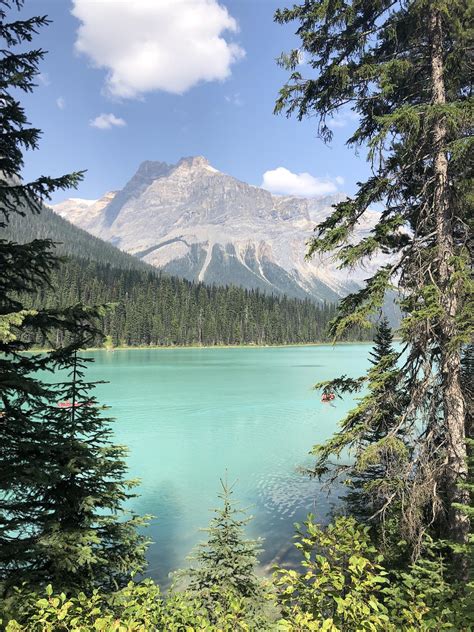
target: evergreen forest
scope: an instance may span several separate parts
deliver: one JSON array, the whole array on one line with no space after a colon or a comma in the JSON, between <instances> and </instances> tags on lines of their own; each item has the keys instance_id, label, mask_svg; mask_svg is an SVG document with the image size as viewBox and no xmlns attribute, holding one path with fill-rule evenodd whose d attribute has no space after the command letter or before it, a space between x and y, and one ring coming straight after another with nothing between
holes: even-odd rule
<instances>
[{"instance_id":1,"label":"evergreen forest","mask_svg":"<svg viewBox=\"0 0 474 632\"><path fill-rule=\"evenodd\" d=\"M54 243L54 250L62 259L60 267L52 272L51 281L48 286L39 287L37 293L24 298L29 307L61 308L81 302L91 305L110 305L110 309L102 319L100 329L107 337L108 346L240 345L245 344L267 345L323 342L328 340L327 325L336 313L336 304L321 304L279 296L269 296L257 290L248 290L237 287L209 286L162 274L152 267L76 227L43 206L40 214L32 216L12 216L4 233L14 241L26 243L33 239L47 239ZM358 328L346 336L347 340L368 340L372 334L372 328ZM30 339L36 346L44 347L51 343L46 339L30 331ZM102 342L98 338L92 344L100 347Z\"/></svg>"},{"instance_id":2,"label":"evergreen forest","mask_svg":"<svg viewBox=\"0 0 474 632\"><path fill-rule=\"evenodd\" d=\"M313 302L266 295L260 292L234 287L208 286L173 277L163 276L151 271L125 270L89 261L70 259L52 274L50 286L39 291L26 304L33 308L44 306L49 308L62 307L80 302L93 305L110 304L111 308L101 320L100 330L107 336L108 344L115 347L120 346L229 345L254 344L262 345L319 342L327 340L326 329L336 310L335 304L317 306ZM363 339L370 335L370 330L361 330L351 334L351 339ZM35 345L48 346L48 340L34 337ZM93 344L101 344L98 338Z\"/></svg>"},{"instance_id":3,"label":"evergreen forest","mask_svg":"<svg viewBox=\"0 0 474 632\"><path fill-rule=\"evenodd\" d=\"M275 112L314 122L321 142L331 142L330 119L348 104L359 121L347 144L368 149L371 172L352 197L336 204L310 238L308 254L334 252L340 266L347 269L381 252L390 256L363 287L334 306L322 306L230 288L204 287L164 276L95 239L90 258L56 247L49 232L17 233L24 218L39 227L48 213L44 205L54 192L78 186L84 172L22 181L25 150L39 150L41 131L30 125L20 97L33 91L45 51L35 45L36 34L50 23L46 16L30 15L36 5L20 0L0 0L0 115L2 123L0 167L0 625L8 632L147 632L151 631L414 632L421 630L474 631L473 378L474 357L470 230L472 226L472 66L467 50L472 43L473 2L467 0L307 0L276 12L275 22L293 25L299 43L278 60L288 77L277 98ZM319 524L311 514L295 528L294 544L301 562L290 568L279 565L263 576L257 560L264 543L246 535L250 516L237 502L238 488L223 476L213 516L188 568L177 570L166 593L144 574L149 543L145 528L151 517L127 511L127 501L135 495L137 482L127 476L126 447L116 444L108 412L96 396L81 349L101 344L206 344L294 342L323 339L325 324L335 340L373 332L368 371L356 378L338 374L314 386L322 396L358 395L330 438L311 447L312 465L306 474L344 490L327 524ZM403 313L400 345L394 345L390 324L380 314L387 291L396 291ZM377 225L357 244L350 238L359 217L375 203L383 206ZM61 383L45 379L59 372Z\"/></svg>"}]
</instances>

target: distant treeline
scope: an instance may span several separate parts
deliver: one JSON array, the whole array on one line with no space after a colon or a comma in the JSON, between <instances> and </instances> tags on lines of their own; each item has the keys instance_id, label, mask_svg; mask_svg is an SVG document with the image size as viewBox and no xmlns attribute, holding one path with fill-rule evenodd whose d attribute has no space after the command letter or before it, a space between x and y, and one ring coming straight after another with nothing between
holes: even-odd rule
<instances>
[{"instance_id":1,"label":"distant treeline","mask_svg":"<svg viewBox=\"0 0 474 632\"><path fill-rule=\"evenodd\" d=\"M308 300L304 301L282 297L269 296L257 291L232 286L228 287L208 286L173 277L163 276L156 272L117 268L107 264L73 258L66 260L53 275L49 289L41 288L32 300L31 307L53 308L66 306L79 302L91 305L114 303L115 307L103 320L101 327L114 346L173 345L212 345L309 343L327 340L326 327L335 314L336 304L324 304L319 306ZM353 332L351 339L371 339L372 331ZM46 341L35 339L37 345L44 345Z\"/></svg>"}]
</instances>

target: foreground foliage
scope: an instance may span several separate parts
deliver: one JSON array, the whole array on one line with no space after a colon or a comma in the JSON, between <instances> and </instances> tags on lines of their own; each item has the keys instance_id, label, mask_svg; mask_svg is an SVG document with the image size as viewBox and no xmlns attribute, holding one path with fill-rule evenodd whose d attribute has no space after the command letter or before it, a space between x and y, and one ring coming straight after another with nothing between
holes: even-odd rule
<instances>
[{"instance_id":1,"label":"foreground foliage","mask_svg":"<svg viewBox=\"0 0 474 632\"><path fill-rule=\"evenodd\" d=\"M103 632L190 631L271 630L285 632L325 631L338 632L378 631L385 632L428 630L455 630L468 632L474 625L473 594L458 596L445 577L445 561L431 541L426 542L424 558L404 571L391 572L384 565L384 561L371 542L368 528L357 524L353 518L340 517L325 529L314 523L310 515L303 529L298 532L296 545L302 554L302 570L278 569L273 582L265 581L266 607L257 614L247 599L230 586L228 581L216 579L209 591L174 591L165 597L151 580L129 584L120 591L107 593L96 590L91 593L55 593L49 585L42 595L20 590L13 596L4 612L7 632L83 632L94 630ZM216 592L212 599L213 607L209 610L209 592ZM238 577L238 563L234 573Z\"/></svg>"},{"instance_id":2,"label":"foreground foliage","mask_svg":"<svg viewBox=\"0 0 474 632\"><path fill-rule=\"evenodd\" d=\"M459 596L447 577L444 558L430 540L426 540L422 558L403 571L394 571L385 565L384 558L372 543L368 526L359 525L352 517L340 517L326 528L322 528L309 516L304 528L298 532L296 545L302 556L302 571L281 569L277 573L276 583L284 617L290 624L290 629L358 631L365 630L438 630L443 629L470 630L474 624L472 594Z\"/></svg>"},{"instance_id":3,"label":"foreground foliage","mask_svg":"<svg viewBox=\"0 0 474 632\"><path fill-rule=\"evenodd\" d=\"M189 592L197 597L206 606L210 619L214 620L216 610L229 610L229 595L234 595L245 605L248 612L253 614L254 620L260 620L263 611L265 598L263 583L256 576L255 572L258 563L259 541L246 539L244 529L251 519L244 510L239 508L232 498L233 490L226 480L221 480L222 491L218 495L222 506L214 510L214 515L205 531L208 535L206 542L200 543L190 558L191 566L179 575L187 581Z\"/></svg>"},{"instance_id":4,"label":"foreground foliage","mask_svg":"<svg viewBox=\"0 0 474 632\"><path fill-rule=\"evenodd\" d=\"M231 594L222 594L220 598L225 599L227 605L226 609L216 603L212 620L206 607L200 600L188 593L175 594L167 598L162 596L159 589L150 579L140 584L131 583L119 592L108 594L96 591L88 595L82 593L68 598L64 593L54 594L51 587L47 587L46 593L38 599L38 595L19 593L18 598L22 600L21 618L9 621L6 627L6 632L89 632L94 629L100 632L141 632L162 631L179 632L183 631L228 630L232 629L245 631L265 628L255 628L251 617L246 612L246 607L239 598Z\"/></svg>"}]
</instances>

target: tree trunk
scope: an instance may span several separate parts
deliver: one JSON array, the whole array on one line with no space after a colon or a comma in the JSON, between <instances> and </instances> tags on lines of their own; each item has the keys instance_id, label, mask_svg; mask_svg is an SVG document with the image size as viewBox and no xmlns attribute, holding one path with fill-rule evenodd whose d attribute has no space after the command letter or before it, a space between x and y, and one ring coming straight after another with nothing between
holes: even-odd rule
<instances>
[{"instance_id":1,"label":"tree trunk","mask_svg":"<svg viewBox=\"0 0 474 632\"><path fill-rule=\"evenodd\" d=\"M446 487L447 500L449 505L449 534L452 540L459 543L466 543L469 535L469 519L465 513L453 505L458 503L464 505L469 505L469 493L458 486L467 479L467 458L465 428L465 406L461 385L461 353L458 345L452 344L457 331L456 318L459 305L459 284L453 281L455 272L452 261L456 253L453 234L453 220L448 188L448 161L445 148L447 130L444 116L438 117L433 129L433 139L435 148L434 175L433 210L436 222L437 268L442 307L442 315L439 322L440 364L444 418L446 430L447 452ZM443 68L443 28L441 15L436 6L432 6L429 19L429 30L431 49L431 71L433 104L442 104L446 102Z\"/></svg>"}]
</instances>

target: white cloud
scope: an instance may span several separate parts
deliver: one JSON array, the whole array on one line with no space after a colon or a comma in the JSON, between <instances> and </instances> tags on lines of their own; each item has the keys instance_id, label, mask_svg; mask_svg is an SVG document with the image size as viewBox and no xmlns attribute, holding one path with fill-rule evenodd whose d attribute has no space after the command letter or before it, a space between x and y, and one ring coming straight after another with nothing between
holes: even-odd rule
<instances>
[{"instance_id":1,"label":"white cloud","mask_svg":"<svg viewBox=\"0 0 474 632\"><path fill-rule=\"evenodd\" d=\"M105 90L110 96L122 98L139 98L147 92L162 90L180 95L201 81L225 80L230 74L232 64L245 55L242 48L224 38L225 33L235 33L239 30L236 21L217 0L102 0L96 3L89 0L73 0L72 14L82 22L77 32L75 50L89 57L95 67L108 69Z\"/></svg>"},{"instance_id":2,"label":"white cloud","mask_svg":"<svg viewBox=\"0 0 474 632\"><path fill-rule=\"evenodd\" d=\"M61 96L56 99L56 104L59 109L62 110L66 107L66 103L64 98Z\"/></svg>"},{"instance_id":3,"label":"white cloud","mask_svg":"<svg viewBox=\"0 0 474 632\"><path fill-rule=\"evenodd\" d=\"M122 127L126 125L126 121L124 119L117 117L112 113L102 113L94 119L90 120L89 125L93 127L103 130L112 128L113 127Z\"/></svg>"},{"instance_id":4,"label":"white cloud","mask_svg":"<svg viewBox=\"0 0 474 632\"><path fill-rule=\"evenodd\" d=\"M266 171L263 175L262 187L271 192L277 194L292 195L306 197L312 197L334 193L337 191L338 185L343 184L343 179L339 175L335 178L318 178L306 172L300 173L294 173L283 167L279 167L273 170Z\"/></svg>"}]
</instances>

